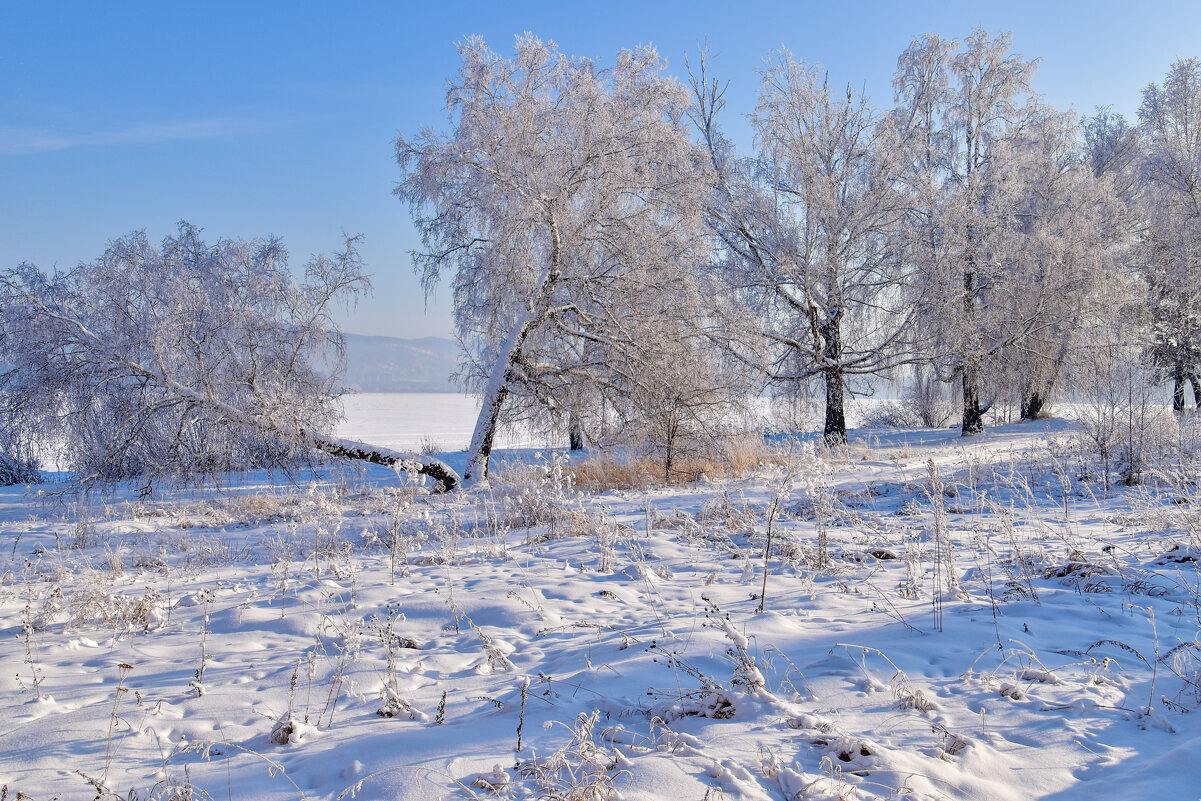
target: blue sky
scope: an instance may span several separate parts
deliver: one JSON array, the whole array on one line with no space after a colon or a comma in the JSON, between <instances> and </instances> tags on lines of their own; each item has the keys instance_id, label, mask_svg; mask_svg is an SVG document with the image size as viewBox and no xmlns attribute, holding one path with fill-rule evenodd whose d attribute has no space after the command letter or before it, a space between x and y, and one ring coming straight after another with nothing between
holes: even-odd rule
<instances>
[{"instance_id":1,"label":"blue sky","mask_svg":"<svg viewBox=\"0 0 1201 801\"><path fill-rule=\"evenodd\" d=\"M890 80L897 56L915 36L928 32L959 39L976 26L1012 32L1015 52L1042 59L1034 84L1054 106L1088 112L1105 103L1134 118L1142 86L1162 79L1173 59L1201 55L1201 2L794 2L432 3L161 3L8 2L0 4L0 268L26 261L62 270L100 255L109 239L139 228L158 240L183 218L204 228L210 238L281 235L297 269L310 253L337 248L343 231L364 234L363 254L374 276L375 295L341 318L346 331L400 336L449 335L452 329L445 290L427 309L407 252L419 246L405 207L390 194L399 176L391 151L395 135L446 124L444 85L457 68L456 41L480 33L495 50L508 51L516 34L528 30L558 43L563 51L609 64L619 48L652 42L681 76L686 58L706 39L717 56L715 71L731 81L727 123L743 147L750 147L742 116L753 109L757 68L766 52L782 45L829 70L832 81L863 86L878 104L891 103Z\"/></svg>"}]
</instances>

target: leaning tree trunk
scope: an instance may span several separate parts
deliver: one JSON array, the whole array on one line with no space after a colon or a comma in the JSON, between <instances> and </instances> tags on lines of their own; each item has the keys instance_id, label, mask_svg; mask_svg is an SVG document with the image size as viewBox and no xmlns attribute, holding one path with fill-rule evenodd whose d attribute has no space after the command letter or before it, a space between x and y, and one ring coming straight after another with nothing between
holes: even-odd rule
<instances>
[{"instance_id":1,"label":"leaning tree trunk","mask_svg":"<svg viewBox=\"0 0 1201 801\"><path fill-rule=\"evenodd\" d=\"M481 408L469 447L467 464L463 476L464 482L486 481L494 437L503 404L509 394L511 382L520 374L519 362L522 358L522 348L530 333L550 317L549 305L558 273L555 269L542 284L540 310L537 314L527 312L509 336L495 362L483 395Z\"/></svg>"},{"instance_id":2,"label":"leaning tree trunk","mask_svg":"<svg viewBox=\"0 0 1201 801\"><path fill-rule=\"evenodd\" d=\"M502 406L509 393L510 382L519 374L518 364L522 357L522 348L529 334L552 317L551 305L561 273L562 245L557 222L553 214L548 210L547 222L552 242L550 261L530 302L504 344L495 362L485 390L480 413L473 433L463 478L465 482L486 481L493 441Z\"/></svg>"},{"instance_id":3,"label":"leaning tree trunk","mask_svg":"<svg viewBox=\"0 0 1201 801\"><path fill-rule=\"evenodd\" d=\"M471 446L467 451L467 466L462 473L463 482L486 482L488 478L488 462L492 452L492 440L496 435L496 424L501 418L501 407L509 393L509 384L519 374L522 346L533 331L552 317L551 304L560 275L563 261L563 247L554 213L549 208L546 212L546 224L550 229L551 246L550 261L536 291L497 356L484 391L484 400L476 420L476 430L472 431Z\"/></svg>"},{"instance_id":4,"label":"leaning tree trunk","mask_svg":"<svg viewBox=\"0 0 1201 801\"><path fill-rule=\"evenodd\" d=\"M503 404L509 393L511 382L520 375L519 363L522 358L522 348L529 334L550 317L549 304L557 275L557 269L542 285L540 311L536 314L527 312L509 336L495 362L483 395L482 404L468 451L468 459L463 478L464 482L486 481L494 437Z\"/></svg>"},{"instance_id":5,"label":"leaning tree trunk","mask_svg":"<svg viewBox=\"0 0 1201 801\"><path fill-rule=\"evenodd\" d=\"M509 392L509 383L512 377L513 360L519 353L519 346L511 337L509 346L498 359L485 390L480 411L473 433L468 453L468 459L463 478L465 482L486 481L495 432L503 404Z\"/></svg>"},{"instance_id":6,"label":"leaning tree trunk","mask_svg":"<svg viewBox=\"0 0 1201 801\"><path fill-rule=\"evenodd\" d=\"M440 460L427 455L399 452L355 441L330 438L319 435L308 435L308 439L314 447L333 456L359 460L425 475L440 483L444 492L457 489L460 484L460 479L453 469Z\"/></svg>"},{"instance_id":7,"label":"leaning tree trunk","mask_svg":"<svg viewBox=\"0 0 1201 801\"><path fill-rule=\"evenodd\" d=\"M122 360L121 366L152 385L160 387L177 397L189 400L199 408L218 413L225 422L257 430L266 434L299 441L308 446L337 457L366 461L428 476L438 482L444 491L456 490L461 482L455 471L443 462L429 455L399 452L351 440L345 440L301 428L290 430L281 428L268 417L249 412L225 403L174 380L161 372L149 369L132 360Z\"/></svg>"}]
</instances>

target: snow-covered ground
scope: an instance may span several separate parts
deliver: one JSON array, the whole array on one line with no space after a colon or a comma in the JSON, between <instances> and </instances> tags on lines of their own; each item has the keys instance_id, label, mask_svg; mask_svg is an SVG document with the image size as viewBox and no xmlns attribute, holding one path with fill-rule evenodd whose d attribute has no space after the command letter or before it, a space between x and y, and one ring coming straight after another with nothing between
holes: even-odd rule
<instances>
[{"instance_id":1,"label":"snow-covered ground","mask_svg":"<svg viewBox=\"0 0 1201 801\"><path fill-rule=\"evenodd\" d=\"M1197 799L1196 760L1201 751L1201 576L1197 571L1201 524L1194 473L1156 475L1147 487L1103 489L1071 425L1053 421L996 428L970 441L940 430L878 431L835 453L781 443L781 456L756 475L703 485L583 496L567 486L553 456L511 482L446 498L398 488L389 470L354 471L293 487L245 479L238 493L191 492L140 503L130 496L44 504L15 488L0 491L0 775L8 798L315 799L540 798L711 799ZM394 447L415 445L365 421L340 433ZM461 445L450 426L426 431L432 440Z\"/></svg>"}]
</instances>

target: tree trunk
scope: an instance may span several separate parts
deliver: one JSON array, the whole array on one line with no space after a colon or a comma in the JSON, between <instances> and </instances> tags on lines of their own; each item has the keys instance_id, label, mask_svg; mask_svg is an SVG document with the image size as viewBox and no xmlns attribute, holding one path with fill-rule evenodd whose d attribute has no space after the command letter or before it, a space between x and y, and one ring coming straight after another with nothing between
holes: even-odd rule
<instances>
[{"instance_id":1,"label":"tree trunk","mask_svg":"<svg viewBox=\"0 0 1201 801\"><path fill-rule=\"evenodd\" d=\"M1045 410L1046 402L1052 395L1075 338L1073 333L1078 325L1082 311L1078 306L1066 326L1066 330L1060 332L1060 344L1055 358L1050 361L1044 380L1031 379L1022 400L1021 420L1035 420Z\"/></svg>"},{"instance_id":2,"label":"tree trunk","mask_svg":"<svg viewBox=\"0 0 1201 801\"><path fill-rule=\"evenodd\" d=\"M829 369L824 372L826 397L824 437L827 444L845 444L847 440L847 434L844 403L843 383L840 371Z\"/></svg>"},{"instance_id":3,"label":"tree trunk","mask_svg":"<svg viewBox=\"0 0 1201 801\"><path fill-rule=\"evenodd\" d=\"M965 365L962 371L963 405L963 419L961 429L961 436L972 436L983 432L984 428L983 419L983 411L980 405L978 372L976 367Z\"/></svg>"},{"instance_id":4,"label":"tree trunk","mask_svg":"<svg viewBox=\"0 0 1201 801\"><path fill-rule=\"evenodd\" d=\"M837 317L820 330L824 341L823 354L827 365L824 371L826 399L824 437L827 444L845 444L847 440L844 397L844 386L842 370L840 365L842 352L840 321Z\"/></svg>"},{"instance_id":5,"label":"tree trunk","mask_svg":"<svg viewBox=\"0 0 1201 801\"><path fill-rule=\"evenodd\" d=\"M1195 371L1190 374L1190 379L1193 391L1195 408L1201 411L1201 384Z\"/></svg>"},{"instance_id":6,"label":"tree trunk","mask_svg":"<svg viewBox=\"0 0 1201 801\"><path fill-rule=\"evenodd\" d=\"M1023 394L1020 407L1020 419L1024 421L1029 421L1036 420L1042 412L1044 407L1044 396L1036 389L1032 388L1028 388Z\"/></svg>"},{"instance_id":7,"label":"tree trunk","mask_svg":"<svg viewBox=\"0 0 1201 801\"><path fill-rule=\"evenodd\" d=\"M586 434L581 419L574 413L570 413L568 421L569 447L569 451L580 451L585 449L587 442Z\"/></svg>"},{"instance_id":8,"label":"tree trunk","mask_svg":"<svg viewBox=\"0 0 1201 801\"><path fill-rule=\"evenodd\" d=\"M674 466L676 451L676 446L680 432L679 419L673 414L667 411L664 421L664 484L670 484L672 472Z\"/></svg>"},{"instance_id":9,"label":"tree trunk","mask_svg":"<svg viewBox=\"0 0 1201 801\"><path fill-rule=\"evenodd\" d=\"M509 392L510 371L513 357L518 354L518 345L511 339L508 347L498 359L485 390L481 408L473 433L468 453L468 460L463 476L464 482L486 481L495 432L503 404Z\"/></svg>"},{"instance_id":10,"label":"tree trunk","mask_svg":"<svg viewBox=\"0 0 1201 801\"><path fill-rule=\"evenodd\" d=\"M536 318L528 312L509 336L495 362L483 395L482 405L473 433L468 452L468 459L463 478L464 482L486 481L495 432L503 404L509 393L510 382L514 379L518 361L522 358L521 349L530 332L544 321L545 312ZM543 302L550 300L548 295Z\"/></svg>"},{"instance_id":11,"label":"tree trunk","mask_svg":"<svg viewBox=\"0 0 1201 801\"><path fill-rule=\"evenodd\" d=\"M984 432L983 411L980 406L978 365L974 361L974 355L969 353L965 359L962 370L963 410L961 436L971 436ZM964 320L974 339L975 333L976 304L977 294L974 283L974 251L970 246L965 256L965 267L963 275L963 294L962 299ZM970 224L967 229L968 243L974 243L974 233L973 228Z\"/></svg>"},{"instance_id":12,"label":"tree trunk","mask_svg":"<svg viewBox=\"0 0 1201 801\"><path fill-rule=\"evenodd\" d=\"M480 413L473 433L463 478L464 482L486 481L495 430L503 403L509 393L510 382L514 379L523 344L533 330L547 321L551 315L550 307L560 275L562 257L560 236L555 218L551 214L547 220L552 237L551 261L529 305L510 333L495 362L485 390Z\"/></svg>"},{"instance_id":13,"label":"tree trunk","mask_svg":"<svg viewBox=\"0 0 1201 801\"><path fill-rule=\"evenodd\" d=\"M1176 361L1173 366L1173 411L1178 415L1183 414L1185 401L1184 387L1185 379L1185 374L1183 362Z\"/></svg>"}]
</instances>

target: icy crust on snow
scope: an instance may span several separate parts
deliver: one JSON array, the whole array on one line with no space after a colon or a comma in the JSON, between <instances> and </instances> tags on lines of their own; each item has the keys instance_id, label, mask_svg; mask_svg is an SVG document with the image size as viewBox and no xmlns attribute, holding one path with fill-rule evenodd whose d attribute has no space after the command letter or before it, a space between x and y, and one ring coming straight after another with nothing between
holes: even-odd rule
<instances>
[{"instance_id":1,"label":"icy crust on snow","mask_svg":"<svg viewBox=\"0 0 1201 801\"><path fill-rule=\"evenodd\" d=\"M822 456L820 476L767 474L700 486L583 496L555 479L438 496L364 482L192 493L149 501L124 496L78 508L42 503L9 488L0 496L0 785L34 799L230 797L240 799L620 797L626 799L1006 799L1188 798L1196 795L1195 760L1201 746L1201 647L1198 643L1197 497L1187 486L1104 490L1086 475L1064 425L1025 424L962 441L949 432L889 432ZM766 598L761 600L768 511L783 493L767 564ZM937 465L944 522L937 521L928 460ZM827 559L816 554L819 526L829 538Z\"/></svg>"}]
</instances>

